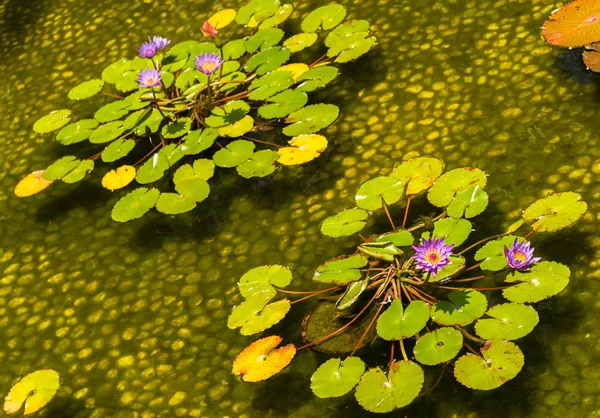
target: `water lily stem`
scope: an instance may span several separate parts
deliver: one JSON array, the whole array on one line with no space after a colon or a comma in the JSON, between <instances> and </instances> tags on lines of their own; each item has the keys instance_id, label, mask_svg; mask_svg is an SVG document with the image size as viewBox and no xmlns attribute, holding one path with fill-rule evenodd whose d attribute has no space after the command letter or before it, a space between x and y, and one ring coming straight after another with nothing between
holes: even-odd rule
<instances>
[{"instance_id":1,"label":"water lily stem","mask_svg":"<svg viewBox=\"0 0 600 418\"><path fill-rule=\"evenodd\" d=\"M253 138L245 136L243 136L243 138L251 141L267 145L272 146L277 148L281 148L282 146L271 142L260 140Z\"/></svg>"},{"instance_id":2,"label":"water lily stem","mask_svg":"<svg viewBox=\"0 0 600 418\"><path fill-rule=\"evenodd\" d=\"M523 237L525 238L525 239L529 237L536 232L532 230L533 231L531 231Z\"/></svg>"},{"instance_id":3,"label":"water lily stem","mask_svg":"<svg viewBox=\"0 0 600 418\"><path fill-rule=\"evenodd\" d=\"M394 363L395 359L395 344L393 340L391 343L390 364L389 362L390 368L393 363Z\"/></svg>"},{"instance_id":4,"label":"water lily stem","mask_svg":"<svg viewBox=\"0 0 600 418\"><path fill-rule=\"evenodd\" d=\"M331 291L333 289L329 288L331 289L327 289L315 292L309 295L293 301L290 303L293 304L300 302L318 295L321 294Z\"/></svg>"},{"instance_id":5,"label":"water lily stem","mask_svg":"<svg viewBox=\"0 0 600 418\"><path fill-rule=\"evenodd\" d=\"M343 288L340 286L335 286L337 287L333 287L326 289L322 290L310 291L293 291L285 290L280 288L274 287L276 291L283 293L290 294L304 295L309 294L316 294L321 292L335 290Z\"/></svg>"},{"instance_id":6,"label":"water lily stem","mask_svg":"<svg viewBox=\"0 0 600 418\"><path fill-rule=\"evenodd\" d=\"M439 215L431 220L433 222L434 222L446 216L447 215L447 211L445 211Z\"/></svg>"},{"instance_id":7,"label":"water lily stem","mask_svg":"<svg viewBox=\"0 0 600 418\"><path fill-rule=\"evenodd\" d=\"M376 313L373 317L365 331L362 335L361 337L356 344L353 350L350 354L350 356L353 356L360 346L360 345L364 339L371 329L373 325L378 318L380 313L384 306L384 305L385 304L381 303Z\"/></svg>"},{"instance_id":8,"label":"water lily stem","mask_svg":"<svg viewBox=\"0 0 600 418\"><path fill-rule=\"evenodd\" d=\"M458 283L469 282L483 279L484 278L489 277L489 275L481 275L479 276L473 277L455 280L454 279L453 283Z\"/></svg>"},{"instance_id":9,"label":"water lily stem","mask_svg":"<svg viewBox=\"0 0 600 418\"><path fill-rule=\"evenodd\" d=\"M157 149L163 145L162 143L159 143L148 153L137 162L133 165L135 167L145 160L148 156L149 156Z\"/></svg>"},{"instance_id":10,"label":"water lily stem","mask_svg":"<svg viewBox=\"0 0 600 418\"><path fill-rule=\"evenodd\" d=\"M467 338L475 342L480 343L482 344L486 342L486 340L484 340L475 336L474 336L467 331L463 328L458 325L457 324L454 328L458 330Z\"/></svg>"},{"instance_id":11,"label":"water lily stem","mask_svg":"<svg viewBox=\"0 0 600 418\"><path fill-rule=\"evenodd\" d=\"M411 201L411 197L409 196L407 200L407 204L405 210L402 226L401 230L402 229L404 229L406 224L408 214Z\"/></svg>"},{"instance_id":12,"label":"water lily stem","mask_svg":"<svg viewBox=\"0 0 600 418\"><path fill-rule=\"evenodd\" d=\"M503 234L499 234L488 237L479 241L464 249L456 255L461 255L466 252L477 246L486 242L493 239L507 235L507 233L501 233Z\"/></svg>"},{"instance_id":13,"label":"water lily stem","mask_svg":"<svg viewBox=\"0 0 600 418\"><path fill-rule=\"evenodd\" d=\"M395 226L392 218L388 209L388 207L385 201L382 196L381 201L382 199L382 207L383 207L385 211L392 228L392 230L395 230Z\"/></svg>"},{"instance_id":14,"label":"water lily stem","mask_svg":"<svg viewBox=\"0 0 600 418\"><path fill-rule=\"evenodd\" d=\"M402 337L399 341L400 346L402 354L404 361L408 361L408 356L407 356L403 341L403 339Z\"/></svg>"},{"instance_id":15,"label":"water lily stem","mask_svg":"<svg viewBox=\"0 0 600 418\"><path fill-rule=\"evenodd\" d=\"M472 346L465 341L463 341L463 345L470 351L474 354L480 357L482 355L475 350L474 350Z\"/></svg>"},{"instance_id":16,"label":"water lily stem","mask_svg":"<svg viewBox=\"0 0 600 418\"><path fill-rule=\"evenodd\" d=\"M452 287L450 286L434 285L438 288L450 290L465 290L469 289L481 291L485 291L500 290L508 288L515 286L515 284L512 285L495 287L468 287L470 288L462 287Z\"/></svg>"},{"instance_id":17,"label":"water lily stem","mask_svg":"<svg viewBox=\"0 0 600 418\"><path fill-rule=\"evenodd\" d=\"M103 92L100 92L100 94L108 97L119 99L124 99L124 97L117 95L112 94Z\"/></svg>"},{"instance_id":18,"label":"water lily stem","mask_svg":"<svg viewBox=\"0 0 600 418\"><path fill-rule=\"evenodd\" d=\"M464 272L470 271L477 268L481 265L481 262L478 263L466 269L465 270Z\"/></svg>"}]
</instances>

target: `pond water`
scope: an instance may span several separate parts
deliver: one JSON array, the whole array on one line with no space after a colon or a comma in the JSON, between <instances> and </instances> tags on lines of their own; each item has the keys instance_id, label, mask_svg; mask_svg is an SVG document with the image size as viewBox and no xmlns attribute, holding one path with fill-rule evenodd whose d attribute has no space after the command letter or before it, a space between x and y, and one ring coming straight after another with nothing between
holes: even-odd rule
<instances>
[{"instance_id":1,"label":"pond water","mask_svg":"<svg viewBox=\"0 0 600 418\"><path fill-rule=\"evenodd\" d=\"M540 305L540 325L520 343L527 365L513 381L493 392L472 392L446 376L433 393L421 397L411 406L391 414L396 417L583 417L600 415L599 265L598 209L600 205L599 78L586 73L576 53L546 46L539 33L544 19L561 3L555 0L420 0L340 0L352 18L367 18L374 24L379 46L359 61L345 66L341 78L318 99L341 105L341 118L326 131L333 145L322 157L302 168L283 169L267 180L243 181L234 174L218 176L213 195L190 214L171 218L154 213L128 225L111 222L109 210L121 194L101 189L97 174L76 185L57 185L32 198L18 199L11 190L26 173L45 167L67 151L48 135L36 135L31 128L36 119L54 109L75 108L75 117L86 117L104 98L93 99L74 106L65 95L71 87L98 75L107 64L123 56L133 57L146 35L157 34L177 42L199 36L201 22L222 6L237 7L242 3L195 0L135 1L109 0L0 0L0 97L0 137L5 145L0 152L0 392L6 393L18 376L48 366L62 373L63 385L58 397L38 417L366 417L351 396L331 401L317 400L309 390L310 375L322 358L304 349L286 373L260 384L244 384L231 374L231 360L252 340L226 328L228 311L239 301L235 284L243 272L259 264L280 263L293 267L296 289L308 289L312 270L323 261L348 250L354 241L323 238L317 230L321 219L351 205L355 189L368 178L389 173L393 166L410 155L430 155L445 159L448 168L471 165L489 173L490 206L480 220L510 225L527 205L548 191L577 191L589 204L589 211L577 225L554 235L539 235L533 242L547 258L570 265L573 281L563 293ZM294 2L296 19L324 1ZM297 328L278 329L288 340L299 342Z\"/></svg>"}]
</instances>

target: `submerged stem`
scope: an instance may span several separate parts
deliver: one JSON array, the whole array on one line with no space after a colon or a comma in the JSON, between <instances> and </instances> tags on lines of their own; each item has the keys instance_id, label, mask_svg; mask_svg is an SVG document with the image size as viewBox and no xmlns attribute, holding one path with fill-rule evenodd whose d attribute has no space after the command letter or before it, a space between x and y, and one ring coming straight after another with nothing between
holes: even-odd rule
<instances>
[{"instance_id":1,"label":"submerged stem","mask_svg":"<svg viewBox=\"0 0 600 418\"><path fill-rule=\"evenodd\" d=\"M297 303L321 294L331 291L333 289L327 289L315 292L314 292L309 295L293 301L292 300L291 304Z\"/></svg>"},{"instance_id":2,"label":"submerged stem","mask_svg":"<svg viewBox=\"0 0 600 418\"><path fill-rule=\"evenodd\" d=\"M382 196L381 200L382 202L382 206L385 211L392 228L392 230L395 230L395 226L392 218L389 212L387 204L386 203Z\"/></svg>"},{"instance_id":3,"label":"submerged stem","mask_svg":"<svg viewBox=\"0 0 600 418\"><path fill-rule=\"evenodd\" d=\"M458 325L457 324L454 328L458 330L467 338L475 342L483 344L487 341L478 337L474 336L467 331L462 327Z\"/></svg>"},{"instance_id":4,"label":"submerged stem","mask_svg":"<svg viewBox=\"0 0 600 418\"><path fill-rule=\"evenodd\" d=\"M368 333L379 316L380 313L384 306L382 302L376 313L373 317L365 331L362 335L360 339L359 339L350 355L351 356L353 356Z\"/></svg>"},{"instance_id":5,"label":"submerged stem","mask_svg":"<svg viewBox=\"0 0 600 418\"><path fill-rule=\"evenodd\" d=\"M411 201L411 197L409 196L407 200L407 207L406 205L404 216L402 225L402 229L404 229L406 224L408 214Z\"/></svg>"},{"instance_id":6,"label":"submerged stem","mask_svg":"<svg viewBox=\"0 0 600 418\"><path fill-rule=\"evenodd\" d=\"M408 358L405 349L403 341L403 339L402 337L399 341L400 346L402 354L404 361L408 361Z\"/></svg>"}]
</instances>

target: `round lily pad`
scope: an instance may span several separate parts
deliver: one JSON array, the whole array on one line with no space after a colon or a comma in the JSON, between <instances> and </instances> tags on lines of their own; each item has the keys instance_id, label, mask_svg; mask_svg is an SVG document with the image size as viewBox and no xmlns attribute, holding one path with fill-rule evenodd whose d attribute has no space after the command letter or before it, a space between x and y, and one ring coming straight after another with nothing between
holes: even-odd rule
<instances>
[{"instance_id":1,"label":"round lily pad","mask_svg":"<svg viewBox=\"0 0 600 418\"><path fill-rule=\"evenodd\" d=\"M238 355L233 364L232 372L236 375L241 375L242 379L247 382L255 382L268 379L282 370L291 362L296 353L295 345L291 344L275 349L281 342L282 338L278 336L270 336L258 340L254 342L247 347Z\"/></svg>"},{"instance_id":2,"label":"round lily pad","mask_svg":"<svg viewBox=\"0 0 600 418\"><path fill-rule=\"evenodd\" d=\"M444 162L436 158L424 157L418 157L405 161L394 169L390 176L399 179L406 187L406 195L409 196L418 194L430 188L441 174L444 168Z\"/></svg>"},{"instance_id":3,"label":"round lily pad","mask_svg":"<svg viewBox=\"0 0 600 418\"><path fill-rule=\"evenodd\" d=\"M523 282L503 290L503 296L510 301L518 303L538 302L559 293L568 285L570 276L570 271L568 267L559 263L544 261L534 264L530 272L520 272L516 271L509 275L504 281L511 283Z\"/></svg>"},{"instance_id":4,"label":"round lily pad","mask_svg":"<svg viewBox=\"0 0 600 418\"><path fill-rule=\"evenodd\" d=\"M139 136L146 136L151 133L155 133L157 132L162 121L163 117L157 109L152 109L151 113L146 117L142 118L136 126L135 125L134 133Z\"/></svg>"},{"instance_id":5,"label":"round lily pad","mask_svg":"<svg viewBox=\"0 0 600 418\"><path fill-rule=\"evenodd\" d=\"M347 357L343 362L338 358L334 358L330 359L321 365L313 374L311 378L311 389L316 396L320 398L329 398L342 396L351 391L358 383L365 370L365 364L359 357Z\"/></svg>"},{"instance_id":6,"label":"round lily pad","mask_svg":"<svg viewBox=\"0 0 600 418\"><path fill-rule=\"evenodd\" d=\"M450 281L449 279L457 275L465 269L466 259L462 256L455 256L453 255L449 257L450 263L438 271L435 277L430 277L430 282ZM424 280L427 274L424 272L422 277Z\"/></svg>"},{"instance_id":7,"label":"round lily pad","mask_svg":"<svg viewBox=\"0 0 600 418\"><path fill-rule=\"evenodd\" d=\"M387 377L381 369L377 368L368 370L362 377L356 391L355 395L358 402L364 409L371 412L382 413L389 412L397 408L403 407L411 403L419 394L422 388L424 381L424 373L421 367L416 363L409 361L401 361L391 364Z\"/></svg>"},{"instance_id":8,"label":"round lily pad","mask_svg":"<svg viewBox=\"0 0 600 418\"><path fill-rule=\"evenodd\" d=\"M326 47L330 48L337 44L346 43L351 36L356 33L364 32L368 32L370 28L370 23L366 20L352 20L341 24L338 26L329 33L324 42Z\"/></svg>"},{"instance_id":9,"label":"round lily pad","mask_svg":"<svg viewBox=\"0 0 600 418\"><path fill-rule=\"evenodd\" d=\"M293 137L304 134L313 134L325 128L334 122L339 115L339 108L331 104L315 104L304 107L292 113L286 118L285 122L291 124L282 129L283 134Z\"/></svg>"},{"instance_id":10,"label":"round lily pad","mask_svg":"<svg viewBox=\"0 0 600 418\"><path fill-rule=\"evenodd\" d=\"M260 23L273 15L278 11L280 4L280 0L251 0L239 9L235 21L241 25L246 25L250 27L255 27Z\"/></svg>"},{"instance_id":11,"label":"round lily pad","mask_svg":"<svg viewBox=\"0 0 600 418\"><path fill-rule=\"evenodd\" d=\"M253 154L252 157L237 167L236 170L238 174L245 178L259 177L260 178L265 177L273 173L276 168L275 162L279 158L279 154L275 151L271 150L262 150Z\"/></svg>"},{"instance_id":12,"label":"round lily pad","mask_svg":"<svg viewBox=\"0 0 600 418\"><path fill-rule=\"evenodd\" d=\"M369 280L367 277L366 279L357 281L349 284L344 292L341 297L337 300L336 304L337 310L344 310L348 308L354 304L359 298L367 287Z\"/></svg>"},{"instance_id":13,"label":"round lily pad","mask_svg":"<svg viewBox=\"0 0 600 418\"><path fill-rule=\"evenodd\" d=\"M338 237L349 236L363 229L366 224L366 220L368 217L368 213L364 210L355 208L342 211L336 215L327 218L322 222L320 230L324 235L332 237Z\"/></svg>"},{"instance_id":14,"label":"round lily pad","mask_svg":"<svg viewBox=\"0 0 600 418\"><path fill-rule=\"evenodd\" d=\"M434 365L446 362L454 358L460 350L463 344L463 335L454 328L444 327L425 334L418 339L413 351L416 360L422 364L429 365ZM433 310L432 315L433 318Z\"/></svg>"},{"instance_id":15,"label":"round lily pad","mask_svg":"<svg viewBox=\"0 0 600 418\"><path fill-rule=\"evenodd\" d=\"M276 28L267 28L269 29L260 30L251 36L247 39L245 44L245 48L248 52L253 53L259 49L264 50L268 48L272 47L278 44L283 38L284 34L283 30Z\"/></svg>"},{"instance_id":16,"label":"round lily pad","mask_svg":"<svg viewBox=\"0 0 600 418\"><path fill-rule=\"evenodd\" d=\"M128 65L129 61L125 58L121 58L107 66L102 73L102 79L108 83L115 84L121 80L123 76L128 70Z\"/></svg>"},{"instance_id":17,"label":"round lily pad","mask_svg":"<svg viewBox=\"0 0 600 418\"><path fill-rule=\"evenodd\" d=\"M49 114L37 120L33 126L33 130L38 133L46 133L54 131L59 129L68 124L70 120L71 110L55 110Z\"/></svg>"},{"instance_id":18,"label":"round lily pad","mask_svg":"<svg viewBox=\"0 0 600 418\"><path fill-rule=\"evenodd\" d=\"M339 71L336 67L330 66L323 66L310 69L298 77L297 82L300 83L297 88L299 91L310 92L322 87L323 87L333 80L338 76Z\"/></svg>"},{"instance_id":19,"label":"round lily pad","mask_svg":"<svg viewBox=\"0 0 600 418\"><path fill-rule=\"evenodd\" d=\"M487 299L482 293L475 290L466 289L468 290L458 290L450 292L448 296L448 301L442 300L438 301L431 309L431 319L435 322L441 325L467 325L479 318L484 314L487 308Z\"/></svg>"},{"instance_id":20,"label":"round lily pad","mask_svg":"<svg viewBox=\"0 0 600 418\"><path fill-rule=\"evenodd\" d=\"M93 160L87 159L83 159L85 160L80 160L77 166L67 174L60 179L65 183L71 184L82 180L87 174L93 170L95 164Z\"/></svg>"},{"instance_id":21,"label":"round lily pad","mask_svg":"<svg viewBox=\"0 0 600 418\"><path fill-rule=\"evenodd\" d=\"M249 132L253 129L254 125L254 120L251 116L247 115L240 120L232 124L223 126L218 129L219 135L223 137L239 137Z\"/></svg>"},{"instance_id":22,"label":"round lily pad","mask_svg":"<svg viewBox=\"0 0 600 418\"><path fill-rule=\"evenodd\" d=\"M282 288L288 286L291 282L292 278L292 274L289 268L281 265L268 265L254 268L245 273L241 278L238 284L239 291L246 299L257 298L267 301L271 299L277 293L273 286L281 287Z\"/></svg>"},{"instance_id":23,"label":"round lily pad","mask_svg":"<svg viewBox=\"0 0 600 418\"><path fill-rule=\"evenodd\" d=\"M282 23L289 18L293 11L293 6L290 4L284 4L270 17L266 19L260 24L259 29L262 30L280 25Z\"/></svg>"},{"instance_id":24,"label":"round lily pad","mask_svg":"<svg viewBox=\"0 0 600 418\"><path fill-rule=\"evenodd\" d=\"M313 276L313 281L324 283L333 283L343 285L360 279L361 275L360 268L364 267L368 264L368 260L365 256L359 255L354 255L350 256L344 256L335 258L326 262L317 268Z\"/></svg>"},{"instance_id":25,"label":"round lily pad","mask_svg":"<svg viewBox=\"0 0 600 418\"><path fill-rule=\"evenodd\" d=\"M200 202L207 198L210 192L210 188L207 182L214 174L214 164L211 160L203 159L197 159L192 165L188 164L183 165L174 173L173 180L175 186L175 190L181 195L196 202Z\"/></svg>"},{"instance_id":26,"label":"round lily pad","mask_svg":"<svg viewBox=\"0 0 600 418\"><path fill-rule=\"evenodd\" d=\"M452 202L448 205L447 210L448 215L454 218L471 218L478 215L484 211L489 202L489 196L482 188L476 185L457 193Z\"/></svg>"},{"instance_id":27,"label":"round lily pad","mask_svg":"<svg viewBox=\"0 0 600 418\"><path fill-rule=\"evenodd\" d=\"M166 138L177 138L182 136L188 133L191 128L192 122L191 118L181 118L175 121L170 122L162 128L162 135Z\"/></svg>"},{"instance_id":28,"label":"round lily pad","mask_svg":"<svg viewBox=\"0 0 600 418\"><path fill-rule=\"evenodd\" d=\"M91 79L93 80L86 81L71 89L68 94L69 99L74 100L86 99L95 95L101 91L104 84L104 81L100 79Z\"/></svg>"},{"instance_id":29,"label":"round lily pad","mask_svg":"<svg viewBox=\"0 0 600 418\"><path fill-rule=\"evenodd\" d=\"M600 13L600 6L595 0L579 0L570 2L553 11L542 27L542 34L547 42L551 44L570 48L583 46L597 42L600 37L600 22L597 17Z\"/></svg>"},{"instance_id":30,"label":"round lily pad","mask_svg":"<svg viewBox=\"0 0 600 418\"><path fill-rule=\"evenodd\" d=\"M402 302L398 299L394 299L390 305L377 320L377 332L380 337L388 341L411 337L422 330L429 320L430 314L429 305L423 301L417 300L410 302L405 310Z\"/></svg>"},{"instance_id":31,"label":"round lily pad","mask_svg":"<svg viewBox=\"0 0 600 418\"><path fill-rule=\"evenodd\" d=\"M253 154L255 146L252 142L244 140L237 140L232 142L225 147L216 152L212 158L216 166L227 168L235 167L247 161Z\"/></svg>"},{"instance_id":32,"label":"round lily pad","mask_svg":"<svg viewBox=\"0 0 600 418\"><path fill-rule=\"evenodd\" d=\"M39 170L31 173L21 180L15 187L14 192L16 196L21 197L27 197L36 194L40 192L49 186L53 181L45 179L43 176L44 170Z\"/></svg>"},{"instance_id":33,"label":"round lily pad","mask_svg":"<svg viewBox=\"0 0 600 418\"><path fill-rule=\"evenodd\" d=\"M181 146L181 150L184 155L192 155L197 154L211 147L218 136L218 130L214 128L207 128L203 130L192 130L185 136L183 144Z\"/></svg>"},{"instance_id":34,"label":"round lily pad","mask_svg":"<svg viewBox=\"0 0 600 418\"><path fill-rule=\"evenodd\" d=\"M508 263L504 253L504 247L510 248L517 238L520 242L524 242L525 238L509 235L496 240L488 242L475 253L474 259L481 262L480 268L484 270L495 271L499 271L507 267Z\"/></svg>"},{"instance_id":35,"label":"round lily pad","mask_svg":"<svg viewBox=\"0 0 600 418\"><path fill-rule=\"evenodd\" d=\"M301 28L303 32L316 32L320 27L324 30L330 30L334 28L342 22L346 15L346 10L343 6L333 3L318 8L309 13L302 21Z\"/></svg>"},{"instance_id":36,"label":"round lily pad","mask_svg":"<svg viewBox=\"0 0 600 418\"><path fill-rule=\"evenodd\" d=\"M375 44L378 39L374 36L363 38L354 38L348 41L344 48L335 59L335 62L340 63L345 63L356 59L367 53Z\"/></svg>"},{"instance_id":37,"label":"round lily pad","mask_svg":"<svg viewBox=\"0 0 600 418\"><path fill-rule=\"evenodd\" d=\"M274 71L263 76L255 80L250 84L249 89L251 92L248 97L252 100L265 100L274 95L285 90L294 84L293 73L289 71Z\"/></svg>"},{"instance_id":38,"label":"round lily pad","mask_svg":"<svg viewBox=\"0 0 600 418\"><path fill-rule=\"evenodd\" d=\"M140 184L147 184L152 183L158 180L163 177L166 171L169 167L169 163L167 157L162 153L159 152L154 154L139 167L137 171L136 177L136 181Z\"/></svg>"},{"instance_id":39,"label":"round lily pad","mask_svg":"<svg viewBox=\"0 0 600 418\"><path fill-rule=\"evenodd\" d=\"M212 111L211 115L205 120L206 124L210 127L215 128L221 127L226 125L230 125L241 120L250 111L250 107L246 102L239 100L228 102L228 103L222 107L215 107Z\"/></svg>"},{"instance_id":40,"label":"round lily pad","mask_svg":"<svg viewBox=\"0 0 600 418\"><path fill-rule=\"evenodd\" d=\"M587 204L584 202L579 194L572 192L564 192L551 195L535 202L526 209L522 214L524 221L533 222L531 228L537 232L554 232L569 226L578 220L587 210Z\"/></svg>"},{"instance_id":41,"label":"round lily pad","mask_svg":"<svg viewBox=\"0 0 600 418\"><path fill-rule=\"evenodd\" d=\"M135 140L129 139L117 139L109 144L103 151L101 157L103 162L113 162L128 155L132 151L136 144Z\"/></svg>"},{"instance_id":42,"label":"round lily pad","mask_svg":"<svg viewBox=\"0 0 600 418\"><path fill-rule=\"evenodd\" d=\"M63 178L78 167L82 161L73 156L66 156L59 159L52 164L44 171L43 176L45 180L51 181Z\"/></svg>"},{"instance_id":43,"label":"round lily pad","mask_svg":"<svg viewBox=\"0 0 600 418\"><path fill-rule=\"evenodd\" d=\"M83 141L89 138L93 131L98 126L98 122L94 119L85 119L67 125L60 130L55 139L65 145L69 145Z\"/></svg>"},{"instance_id":44,"label":"round lily pad","mask_svg":"<svg viewBox=\"0 0 600 418\"><path fill-rule=\"evenodd\" d=\"M136 172L135 167L128 165L123 166L119 167L115 170L110 171L103 177L102 182L103 187L112 191L123 188L129 184L135 178Z\"/></svg>"},{"instance_id":45,"label":"round lily pad","mask_svg":"<svg viewBox=\"0 0 600 418\"><path fill-rule=\"evenodd\" d=\"M479 319L475 326L476 333L482 338L488 340L494 339L511 340L522 338L531 332L539 322L539 316L537 312L533 307L526 305L514 303L508 303L497 305L489 309L485 315L493 319Z\"/></svg>"},{"instance_id":46,"label":"round lily pad","mask_svg":"<svg viewBox=\"0 0 600 418\"><path fill-rule=\"evenodd\" d=\"M469 353L465 354L456 361L454 368L454 374L456 378L460 383L469 388L479 390L490 390L498 387L515 377L523 367L524 363L524 357L520 349L514 343L500 340L487 341L481 350L482 357Z\"/></svg>"},{"instance_id":47,"label":"round lily pad","mask_svg":"<svg viewBox=\"0 0 600 418\"><path fill-rule=\"evenodd\" d=\"M91 134L89 138L89 142L96 144L106 143L115 140L125 132L122 121L114 121L98 126Z\"/></svg>"},{"instance_id":48,"label":"round lily pad","mask_svg":"<svg viewBox=\"0 0 600 418\"><path fill-rule=\"evenodd\" d=\"M117 222L127 222L139 218L148 212L153 207L154 207L159 197L160 193L157 189L137 188L120 199L115 205L111 213L112 219Z\"/></svg>"},{"instance_id":49,"label":"round lily pad","mask_svg":"<svg viewBox=\"0 0 600 418\"><path fill-rule=\"evenodd\" d=\"M312 134L308 135L300 135L293 138L288 142L289 147L282 147L278 149L279 158L278 162L283 165L297 165L306 163L318 157L326 149L328 144L327 140L324 136L316 134Z\"/></svg>"},{"instance_id":50,"label":"round lily pad","mask_svg":"<svg viewBox=\"0 0 600 418\"><path fill-rule=\"evenodd\" d=\"M235 60L241 57L246 53L245 44L245 39L237 39L228 42L224 45L222 49L223 55L223 59L228 60L232 59Z\"/></svg>"},{"instance_id":51,"label":"round lily pad","mask_svg":"<svg viewBox=\"0 0 600 418\"><path fill-rule=\"evenodd\" d=\"M429 189L427 197L431 204L438 207L444 207L450 204L455 197L457 193L461 192L474 186L485 187L487 182L486 173L476 168L465 167L452 170L444 174L436 180L434 185Z\"/></svg>"},{"instance_id":52,"label":"round lily pad","mask_svg":"<svg viewBox=\"0 0 600 418\"><path fill-rule=\"evenodd\" d=\"M283 42L283 46L289 49L293 53L298 52L306 48L311 46L315 43L319 36L315 33L301 33L292 36Z\"/></svg>"},{"instance_id":53,"label":"round lily pad","mask_svg":"<svg viewBox=\"0 0 600 418\"><path fill-rule=\"evenodd\" d=\"M19 411L24 407L23 416L33 414L48 404L55 395L59 388L60 384L60 376L55 370L49 369L44 369L33 372L27 375L13 385L5 399L3 408L5 413L9 414L13 414Z\"/></svg>"},{"instance_id":54,"label":"round lily pad","mask_svg":"<svg viewBox=\"0 0 600 418\"><path fill-rule=\"evenodd\" d=\"M259 75L263 75L276 69L287 61L290 56L290 52L287 48L279 47L272 47L259 52L251 57L247 62L244 68L246 72L253 72Z\"/></svg>"},{"instance_id":55,"label":"round lily pad","mask_svg":"<svg viewBox=\"0 0 600 418\"><path fill-rule=\"evenodd\" d=\"M414 237L411 232L407 231L400 231L396 232L386 233L376 237L375 240L377 242L390 242L397 247L410 246L414 244Z\"/></svg>"},{"instance_id":56,"label":"round lily pad","mask_svg":"<svg viewBox=\"0 0 600 418\"><path fill-rule=\"evenodd\" d=\"M99 122L104 123L114 121L121 118L126 115L130 112L130 103L125 100L114 101L103 106L94 114L94 118Z\"/></svg>"},{"instance_id":57,"label":"round lily pad","mask_svg":"<svg viewBox=\"0 0 600 418\"><path fill-rule=\"evenodd\" d=\"M158 211L164 214L171 215L179 214L191 211L196 207L196 202L177 193L161 193L155 205L157 210Z\"/></svg>"},{"instance_id":58,"label":"round lily pad","mask_svg":"<svg viewBox=\"0 0 600 418\"><path fill-rule=\"evenodd\" d=\"M228 327L232 329L239 328L242 335L252 335L263 331L280 322L290 310L291 304L288 299L281 300L267 305L262 298L253 298L243 302L234 308L228 319Z\"/></svg>"},{"instance_id":59,"label":"round lily pad","mask_svg":"<svg viewBox=\"0 0 600 418\"><path fill-rule=\"evenodd\" d=\"M362 184L355 195L355 200L358 207L368 210L382 209L383 200L388 205L394 204L400 200L404 193L404 186L402 182L396 178L383 176L368 181Z\"/></svg>"},{"instance_id":60,"label":"round lily pad","mask_svg":"<svg viewBox=\"0 0 600 418\"><path fill-rule=\"evenodd\" d=\"M446 245L451 245L458 246L465 242L472 230L472 223L464 219L444 218L435 222L434 225L433 237L437 237L440 239L444 239ZM425 233L421 236L424 238L429 238L429 233Z\"/></svg>"}]
</instances>

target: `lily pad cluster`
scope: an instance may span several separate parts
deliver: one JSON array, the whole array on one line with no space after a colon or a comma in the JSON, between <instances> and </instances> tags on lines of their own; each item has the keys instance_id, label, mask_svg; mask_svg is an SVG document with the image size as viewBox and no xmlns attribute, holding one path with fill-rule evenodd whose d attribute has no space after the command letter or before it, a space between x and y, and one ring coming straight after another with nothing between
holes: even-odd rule
<instances>
[{"instance_id":1,"label":"lily pad cluster","mask_svg":"<svg viewBox=\"0 0 600 418\"><path fill-rule=\"evenodd\" d=\"M332 104L311 102L308 94L325 87L339 76L339 65L355 60L369 51L377 43L367 20L346 20L346 8L334 3L315 9L300 21L301 33L289 34L279 28L292 14L294 6L275 0L252 0L238 10L224 8L202 24L203 39L180 42L171 46L168 39L155 37L142 45L138 57L120 59L105 68L100 78L88 80L70 90L67 97L79 101L99 94L117 99L101 106L90 118L73 121L70 109L56 110L38 120L32 129L41 134L57 131L56 140L66 146L88 141L97 150L87 158L68 154L42 170L37 170L25 177L15 188L15 195L22 197L38 193L58 179L67 184L82 181L101 161L112 166L102 177L101 186L112 191L124 188L134 182L138 185L121 198L112 210L112 218L120 223L138 219L153 208L164 214L178 214L192 210L210 195L209 181L217 168L234 168L242 178L264 177L273 173L278 167L304 164L318 157L328 146L328 139L320 133L339 117L339 108ZM248 29L248 35L238 39L229 39L223 30L234 23Z\"/></svg>"},{"instance_id":2,"label":"lily pad cluster","mask_svg":"<svg viewBox=\"0 0 600 418\"><path fill-rule=\"evenodd\" d=\"M282 337L271 335L251 344L235 360L233 372L245 381L260 381L279 373L292 361L296 352L308 348L329 354L331 358L323 363L312 375L310 386L315 395L321 398L339 397L352 392L360 405L368 411L383 413L411 404L423 391L427 367L441 366L441 378L446 371L465 387L476 390L493 390L513 379L524 366L525 357L515 342L532 332L539 321L536 303L560 293L570 282L570 269L564 265L535 256L529 238L547 232L554 232L572 225L587 211L587 205L576 192L554 193L534 202L522 212L522 217L503 233L472 242L473 218L484 212L489 201L486 173L477 168L465 167L444 172L444 163L436 158L418 157L402 162L388 175L368 180L359 187L354 198L355 206L327 218L321 224L321 233L334 238L356 235L360 240L354 252L325 262L315 269L312 279L319 288L313 291L291 291L286 289L292 281L292 272L284 266L276 265L256 267L243 276L238 285L244 301L233 309L228 322L230 329L240 328L243 335L257 334L280 322L296 302L315 297L320 299L305 316L301 326L302 346L291 343L277 349ZM417 216L410 213L411 200L425 197L430 205L440 211L439 215ZM369 217L386 216L392 229L365 235ZM369 357L390 359L378 364L367 364L359 355L387 346L390 355ZM390 206L404 203L403 219L396 224ZM379 338L385 344L369 344Z\"/></svg>"},{"instance_id":3,"label":"lily pad cluster","mask_svg":"<svg viewBox=\"0 0 600 418\"><path fill-rule=\"evenodd\" d=\"M544 24L542 29L542 33L544 37L549 44L570 48L584 47L583 58L584 63L589 70L596 72L600 72L600 3L596 0L576 0L553 11L552 14Z\"/></svg>"}]
</instances>

